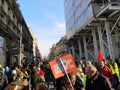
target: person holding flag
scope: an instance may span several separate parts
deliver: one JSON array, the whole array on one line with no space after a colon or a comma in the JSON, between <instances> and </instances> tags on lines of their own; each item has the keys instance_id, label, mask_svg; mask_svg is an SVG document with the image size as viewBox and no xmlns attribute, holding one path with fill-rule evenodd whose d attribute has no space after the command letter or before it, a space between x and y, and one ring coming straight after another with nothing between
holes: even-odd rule
<instances>
[{"instance_id":1,"label":"person holding flag","mask_svg":"<svg viewBox=\"0 0 120 90\"><path fill-rule=\"evenodd\" d=\"M70 79L71 83L73 87L74 88L72 88L68 79L67 76L64 76L64 78L61 83L59 87L59 90L85 90L84 85L82 82L83 81L79 81L81 80L77 78L75 72L71 72L73 73L69 73L68 75Z\"/></svg>"}]
</instances>

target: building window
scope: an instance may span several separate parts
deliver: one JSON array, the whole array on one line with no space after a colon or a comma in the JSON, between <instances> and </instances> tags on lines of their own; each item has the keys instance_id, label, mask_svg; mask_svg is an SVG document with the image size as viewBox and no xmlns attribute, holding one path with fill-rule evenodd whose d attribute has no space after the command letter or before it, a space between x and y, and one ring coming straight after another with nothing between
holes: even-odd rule
<instances>
[{"instance_id":1,"label":"building window","mask_svg":"<svg viewBox=\"0 0 120 90\"><path fill-rule=\"evenodd\" d=\"M4 0L0 0L0 7L4 2Z\"/></svg>"},{"instance_id":2,"label":"building window","mask_svg":"<svg viewBox=\"0 0 120 90\"><path fill-rule=\"evenodd\" d=\"M2 0L0 0L0 7L2 4Z\"/></svg>"}]
</instances>

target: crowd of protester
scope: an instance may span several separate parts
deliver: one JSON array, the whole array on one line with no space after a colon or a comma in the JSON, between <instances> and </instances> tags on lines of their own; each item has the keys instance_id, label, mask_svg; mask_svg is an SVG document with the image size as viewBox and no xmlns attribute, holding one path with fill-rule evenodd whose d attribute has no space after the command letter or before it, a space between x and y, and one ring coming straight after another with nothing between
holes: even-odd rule
<instances>
[{"instance_id":1,"label":"crowd of protester","mask_svg":"<svg viewBox=\"0 0 120 90\"><path fill-rule=\"evenodd\" d=\"M97 65L96 65L92 62L88 60L89 61L84 62L81 60L76 64L78 69L68 74L69 78L66 75L57 79L54 78L52 71L50 67L49 63L42 63L44 64L36 63L34 60L33 62L29 64L24 64L23 62L22 66L16 65L16 64L10 67L6 66L7 67L2 67L4 66L0 65L0 90L49 90L50 86L50 83L53 82L54 88L56 90L120 90L120 63L119 59L114 60L110 58L107 60L98 60ZM69 80L70 78L70 82Z\"/></svg>"},{"instance_id":2,"label":"crowd of protester","mask_svg":"<svg viewBox=\"0 0 120 90\"><path fill-rule=\"evenodd\" d=\"M22 65L20 66L16 64L10 67L6 66L7 67L3 67L1 64L0 67L0 90L48 90L50 82L52 81L53 77L52 72L50 68L48 63L42 65L38 62L34 61L32 63L28 64L22 63Z\"/></svg>"}]
</instances>

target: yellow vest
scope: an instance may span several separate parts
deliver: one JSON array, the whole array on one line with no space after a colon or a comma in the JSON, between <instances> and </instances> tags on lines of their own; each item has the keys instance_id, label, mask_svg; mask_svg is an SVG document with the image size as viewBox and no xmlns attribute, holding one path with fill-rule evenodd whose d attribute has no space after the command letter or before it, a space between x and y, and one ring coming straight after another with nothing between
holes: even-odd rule
<instances>
[{"instance_id":1,"label":"yellow vest","mask_svg":"<svg viewBox=\"0 0 120 90\"><path fill-rule=\"evenodd\" d=\"M119 69L117 63L112 64L114 65L110 64L109 65L109 66L111 70L113 75L115 74L119 75Z\"/></svg>"}]
</instances>

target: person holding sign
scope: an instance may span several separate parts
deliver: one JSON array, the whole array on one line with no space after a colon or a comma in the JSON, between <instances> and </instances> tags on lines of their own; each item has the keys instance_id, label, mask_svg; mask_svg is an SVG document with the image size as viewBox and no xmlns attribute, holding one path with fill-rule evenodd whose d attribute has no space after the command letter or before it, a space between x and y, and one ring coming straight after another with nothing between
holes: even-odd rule
<instances>
[{"instance_id":1,"label":"person holding sign","mask_svg":"<svg viewBox=\"0 0 120 90\"><path fill-rule=\"evenodd\" d=\"M85 90L83 83L81 82L80 81L76 76L75 72L70 73L68 75L70 80L73 87L73 89L72 88L68 79L67 76L65 76L59 87L59 90L81 90Z\"/></svg>"}]
</instances>

